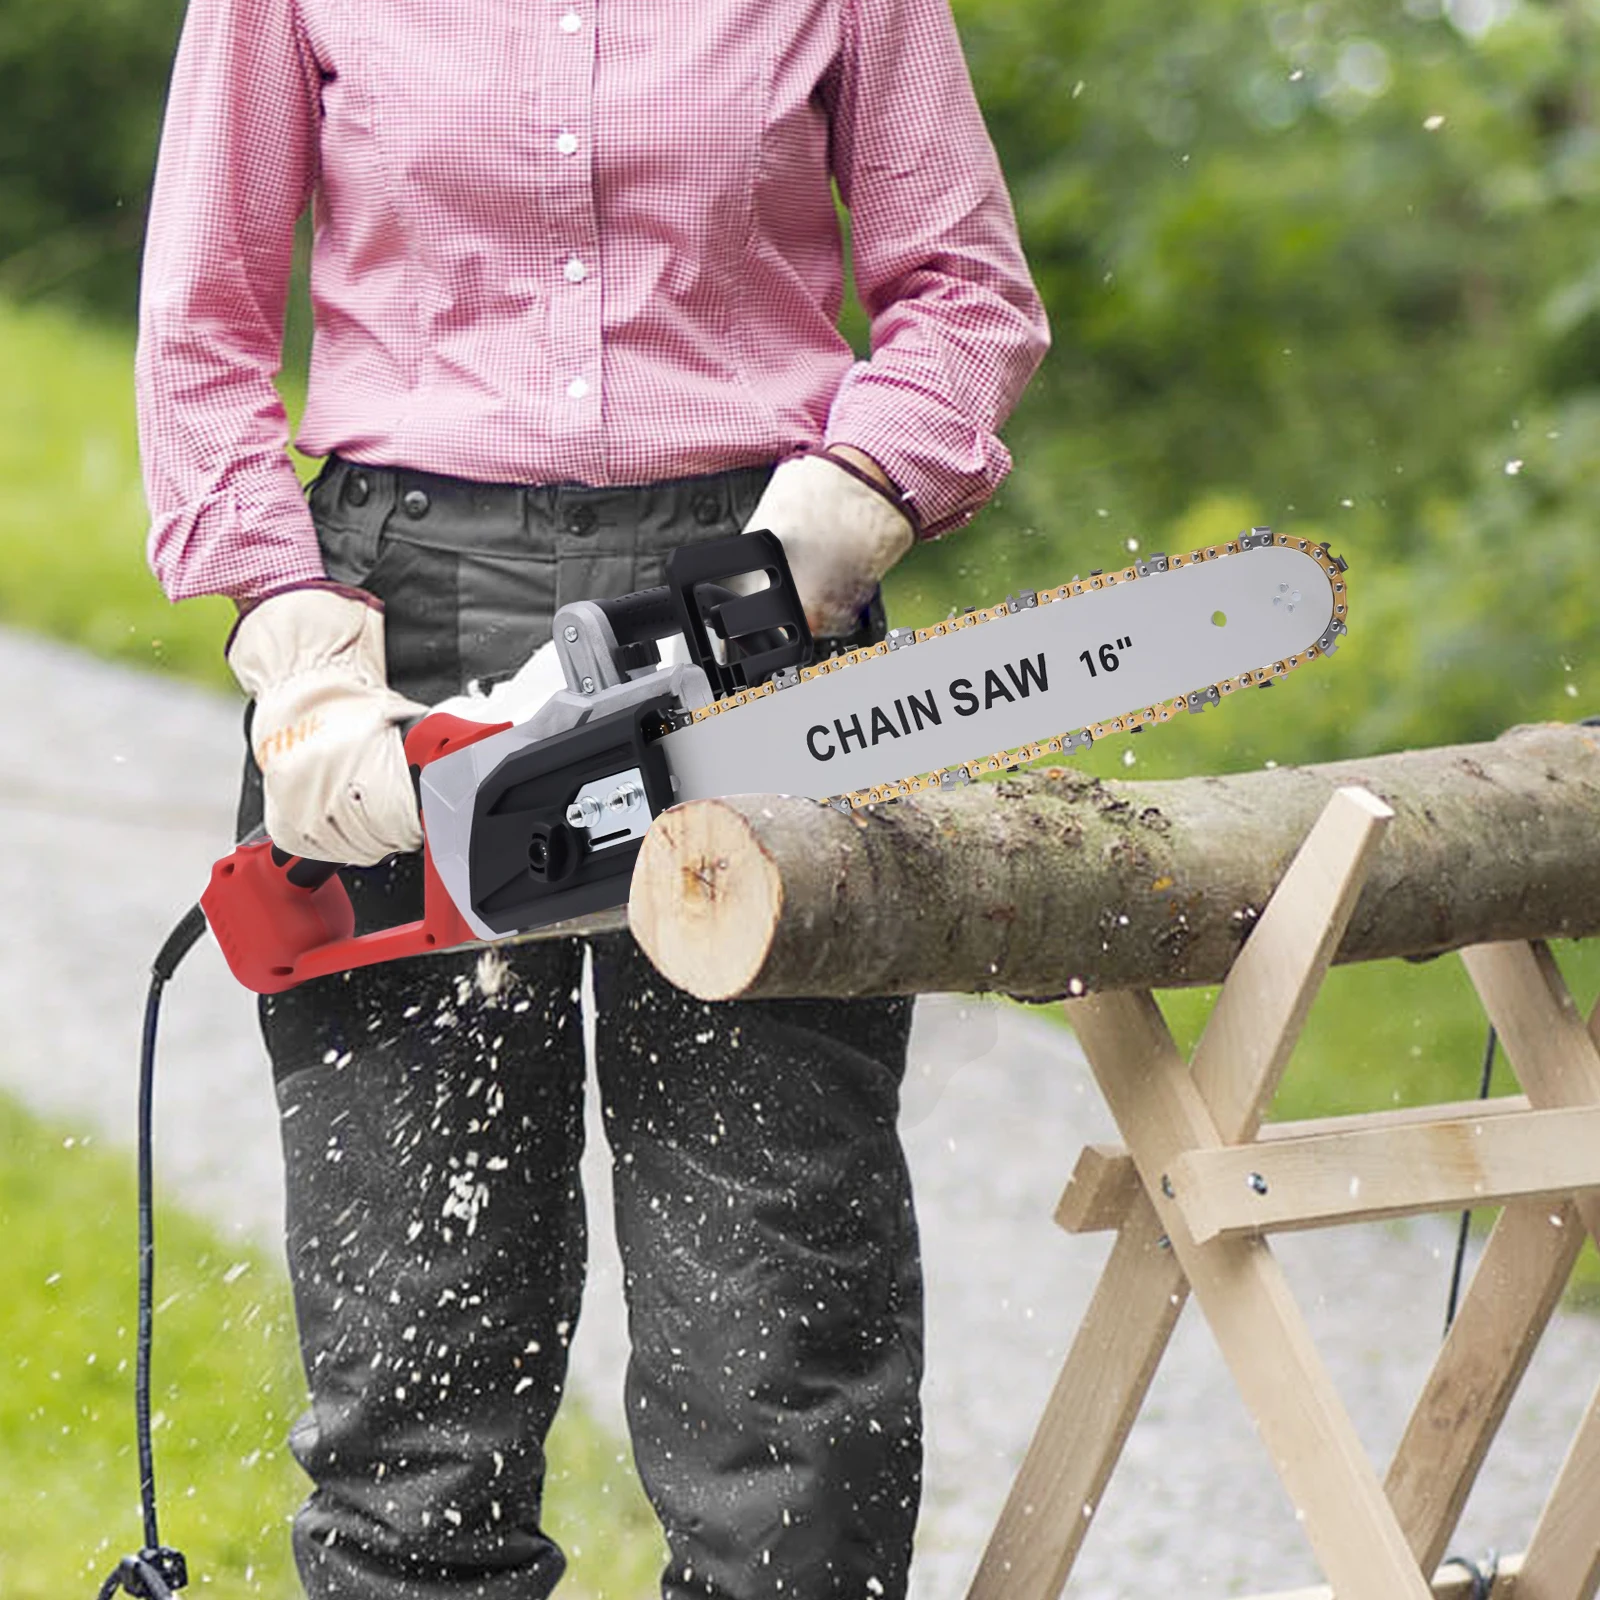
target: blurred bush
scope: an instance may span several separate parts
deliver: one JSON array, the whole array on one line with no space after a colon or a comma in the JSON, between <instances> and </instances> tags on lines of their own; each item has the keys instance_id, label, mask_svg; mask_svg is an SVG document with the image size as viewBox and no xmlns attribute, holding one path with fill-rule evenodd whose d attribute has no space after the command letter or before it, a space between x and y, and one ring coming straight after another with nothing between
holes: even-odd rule
<instances>
[{"instance_id":1,"label":"blurred bush","mask_svg":"<svg viewBox=\"0 0 1600 1600\"><path fill-rule=\"evenodd\" d=\"M957 0L957 14L1055 332L1055 349L1008 431L1019 468L985 523L942 544L915 586L928 605L986 600L988 584L1042 583L1121 559L1130 538L1148 552L1258 521L1326 538L1352 555L1353 637L1331 696L1296 688L1299 715L1279 722L1273 756L1304 759L1491 735L1513 721L1600 709L1600 265L1600 145L1595 116L1600 10L1593 0L1193 0L1179 7L1164 0Z\"/></svg>"},{"instance_id":2,"label":"blurred bush","mask_svg":"<svg viewBox=\"0 0 1600 1600\"><path fill-rule=\"evenodd\" d=\"M124 312L133 307L139 244L167 78L183 0L0 0L0 294L19 300L63 292L97 306Z\"/></svg>"}]
</instances>

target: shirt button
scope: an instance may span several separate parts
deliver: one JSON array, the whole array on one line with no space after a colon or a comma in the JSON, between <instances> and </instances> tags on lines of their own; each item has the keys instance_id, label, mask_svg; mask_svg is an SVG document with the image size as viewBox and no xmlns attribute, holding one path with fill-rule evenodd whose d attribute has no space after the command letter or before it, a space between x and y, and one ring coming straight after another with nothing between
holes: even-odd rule
<instances>
[{"instance_id":1,"label":"shirt button","mask_svg":"<svg viewBox=\"0 0 1600 1600\"><path fill-rule=\"evenodd\" d=\"M427 514L430 507L430 499L426 492L420 489L414 488L406 492L401 501L406 514L414 520L420 519Z\"/></svg>"},{"instance_id":2,"label":"shirt button","mask_svg":"<svg viewBox=\"0 0 1600 1600\"><path fill-rule=\"evenodd\" d=\"M587 380L580 376L570 381L566 388L566 393L569 398L576 400L581 400L589 393L589 385Z\"/></svg>"},{"instance_id":3,"label":"shirt button","mask_svg":"<svg viewBox=\"0 0 1600 1600\"><path fill-rule=\"evenodd\" d=\"M568 520L568 529L571 534L580 536L587 535L594 530L598 516L592 505L580 504L573 508Z\"/></svg>"},{"instance_id":4,"label":"shirt button","mask_svg":"<svg viewBox=\"0 0 1600 1600\"><path fill-rule=\"evenodd\" d=\"M578 138L570 132L564 132L558 136L555 142L555 148L560 154L569 155L576 153L578 146Z\"/></svg>"},{"instance_id":5,"label":"shirt button","mask_svg":"<svg viewBox=\"0 0 1600 1600\"><path fill-rule=\"evenodd\" d=\"M562 31L569 34L577 32L582 27L582 20L575 12L569 11L560 18L559 25Z\"/></svg>"},{"instance_id":6,"label":"shirt button","mask_svg":"<svg viewBox=\"0 0 1600 1600\"><path fill-rule=\"evenodd\" d=\"M357 473L347 479L344 491L344 498L347 503L358 507L366 504L370 497L371 487L369 478L364 473Z\"/></svg>"},{"instance_id":7,"label":"shirt button","mask_svg":"<svg viewBox=\"0 0 1600 1600\"><path fill-rule=\"evenodd\" d=\"M576 257L571 257L566 262L563 269L564 276L568 282L576 284L585 280L588 274L588 270L584 263Z\"/></svg>"},{"instance_id":8,"label":"shirt button","mask_svg":"<svg viewBox=\"0 0 1600 1600\"><path fill-rule=\"evenodd\" d=\"M692 513L697 523L702 526L709 526L721 519L722 512L718 497L710 492L702 492L694 496L692 503Z\"/></svg>"}]
</instances>

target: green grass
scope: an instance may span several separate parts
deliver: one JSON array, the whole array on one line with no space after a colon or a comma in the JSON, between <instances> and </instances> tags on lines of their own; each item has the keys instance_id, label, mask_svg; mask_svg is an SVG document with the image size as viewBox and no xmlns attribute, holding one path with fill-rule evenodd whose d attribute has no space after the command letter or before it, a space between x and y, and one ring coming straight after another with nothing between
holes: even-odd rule
<instances>
[{"instance_id":1,"label":"green grass","mask_svg":"<svg viewBox=\"0 0 1600 1600\"><path fill-rule=\"evenodd\" d=\"M132 1416L136 1266L134 1185L127 1157L100 1152L88 1139L39 1122L0 1098L0 1218L10 1266L7 1294L0 1298L0 1505L0 1591L10 1600L49 1600L84 1593L141 1539ZM301 1401L286 1288L258 1253L226 1244L197 1222L166 1209L158 1221L158 1322L152 1406L164 1539L186 1550L194 1571L219 1596L289 1596L293 1591L286 1517L304 1491L281 1440Z\"/></svg>"},{"instance_id":2,"label":"green grass","mask_svg":"<svg viewBox=\"0 0 1600 1600\"><path fill-rule=\"evenodd\" d=\"M127 1155L102 1151L88 1138L37 1120L0 1096L0 1233L7 1241L8 1282L0 1305L0 1577L4 1600L50 1600L86 1595L141 1536L132 1412L136 1273L134 1181ZM187 1554L196 1588L224 1600L286 1600L297 1594L287 1520L308 1487L282 1441L304 1402L287 1285L263 1253L224 1241L196 1219L164 1206L157 1221L157 1318L152 1406L162 1537ZM575 1594L626 1600L651 1592L661 1558L653 1522L623 1452L570 1402L552 1438L547 1524L570 1553Z\"/></svg>"},{"instance_id":3,"label":"green grass","mask_svg":"<svg viewBox=\"0 0 1600 1600\"><path fill-rule=\"evenodd\" d=\"M138 461L131 382L132 340L128 332L86 324L55 308L13 306L0 299L0 531L0 621L55 636L112 659L171 671L219 686L232 685L220 652L234 613L230 602L210 597L176 606L167 602L144 562L146 519Z\"/></svg>"}]
</instances>

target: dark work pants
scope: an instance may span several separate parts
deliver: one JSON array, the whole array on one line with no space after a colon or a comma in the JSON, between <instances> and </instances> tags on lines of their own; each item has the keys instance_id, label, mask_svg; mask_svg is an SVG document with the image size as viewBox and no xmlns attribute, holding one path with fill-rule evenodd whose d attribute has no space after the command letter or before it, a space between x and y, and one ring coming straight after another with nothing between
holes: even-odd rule
<instances>
[{"instance_id":1,"label":"dark work pants","mask_svg":"<svg viewBox=\"0 0 1600 1600\"><path fill-rule=\"evenodd\" d=\"M296 1558L311 1600L538 1600L556 1585L564 1560L540 1523L544 1439L560 1399L583 1283L581 945L570 940L406 961L309 983L261 1005L280 1100L288 1189L288 1248L311 1404L290 1442L316 1487L295 1523ZM637 1465L671 1547L664 1597L902 1596L920 1487L921 1291L914 1216L895 1120L911 1010L908 1001L701 1003L661 980L625 934L593 941L598 1063L631 1330L627 1409ZM635 490L490 488L332 463L311 499L330 574L385 599L391 682L424 703L515 667L546 637L558 604L653 585L668 548L740 528L766 477L758 470ZM362 930L419 914L416 859L347 875ZM248 781L240 821L251 825L259 799Z\"/></svg>"}]
</instances>

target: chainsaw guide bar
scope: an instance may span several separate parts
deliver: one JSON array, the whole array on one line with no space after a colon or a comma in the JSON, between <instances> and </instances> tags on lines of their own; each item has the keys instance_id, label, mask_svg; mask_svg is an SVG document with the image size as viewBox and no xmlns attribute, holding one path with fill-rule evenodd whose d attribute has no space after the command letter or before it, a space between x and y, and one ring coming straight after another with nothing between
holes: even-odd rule
<instances>
[{"instance_id":1,"label":"chainsaw guide bar","mask_svg":"<svg viewBox=\"0 0 1600 1600\"><path fill-rule=\"evenodd\" d=\"M1321 545L1261 528L1220 544L1173 556L1158 555L914 630L894 630L880 643L785 673L685 715L665 738L677 802L735 792L728 779L737 771L759 772L761 792L809 794L845 811L962 783L1050 755L1088 748L1097 739L1205 710L1244 687L1263 685L1335 650L1347 627L1346 562ZM969 721L1000 735L997 752L972 759ZM1037 738L1053 709L1090 713L1055 723L1070 730ZM827 779L847 773L858 780L829 791ZM785 690L802 689L778 716ZM937 642L938 652L912 652L912 646ZM1250 553L1249 568L1224 560ZM929 751L934 760L906 760L915 751ZM1187 688L1202 671L1210 681Z\"/></svg>"}]
</instances>

